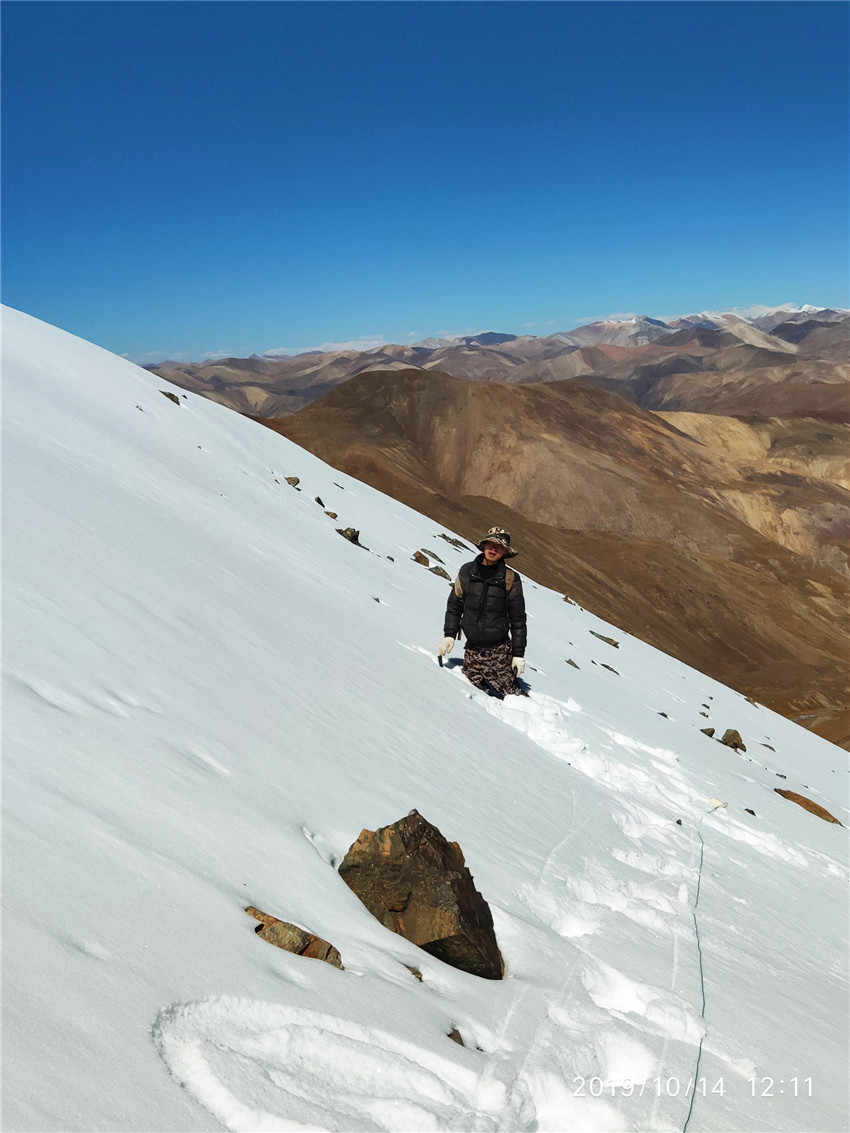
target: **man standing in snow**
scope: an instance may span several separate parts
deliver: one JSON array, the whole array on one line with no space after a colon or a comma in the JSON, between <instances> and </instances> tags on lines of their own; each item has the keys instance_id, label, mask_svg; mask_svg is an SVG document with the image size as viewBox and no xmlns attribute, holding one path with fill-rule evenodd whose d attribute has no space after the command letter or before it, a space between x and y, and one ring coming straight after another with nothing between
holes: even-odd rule
<instances>
[{"instance_id":1,"label":"man standing in snow","mask_svg":"<svg viewBox=\"0 0 850 1133\"><path fill-rule=\"evenodd\" d=\"M444 625L444 636L438 651L441 658L450 653L460 629L467 637L462 671L476 687L502 698L507 694L526 695L517 683L525 668L524 656L526 645L526 612L520 576L506 565L504 560L518 554L511 546L509 533L499 527L492 527L477 545L482 554L462 566L449 595Z\"/></svg>"}]
</instances>

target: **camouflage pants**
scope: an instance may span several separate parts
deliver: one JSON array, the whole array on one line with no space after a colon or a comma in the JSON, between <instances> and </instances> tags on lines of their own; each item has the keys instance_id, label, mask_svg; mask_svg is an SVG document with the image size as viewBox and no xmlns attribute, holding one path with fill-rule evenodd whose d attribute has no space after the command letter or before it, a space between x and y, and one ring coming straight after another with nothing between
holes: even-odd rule
<instances>
[{"instance_id":1,"label":"camouflage pants","mask_svg":"<svg viewBox=\"0 0 850 1133\"><path fill-rule=\"evenodd\" d=\"M526 695L518 685L511 666L512 652L511 642L507 641L496 646L478 649L467 644L465 648L462 672L480 690L494 693L501 698L509 694Z\"/></svg>"}]
</instances>

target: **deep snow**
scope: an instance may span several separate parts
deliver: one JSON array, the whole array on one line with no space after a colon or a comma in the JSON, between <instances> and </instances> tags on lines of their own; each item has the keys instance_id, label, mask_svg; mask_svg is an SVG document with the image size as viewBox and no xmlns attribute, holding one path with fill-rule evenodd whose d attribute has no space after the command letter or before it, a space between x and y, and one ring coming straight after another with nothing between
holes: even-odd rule
<instances>
[{"instance_id":1,"label":"deep snow","mask_svg":"<svg viewBox=\"0 0 850 1133\"><path fill-rule=\"evenodd\" d=\"M31 317L4 308L4 1130L585 1130L847 1130L848 830L822 821L773 792L777 785L804 793L848 822L847 754L526 579L531 698L497 702L472 689L457 667L436 665L447 584L410 559L418 548L440 556L451 575L471 555L446 542L443 529L256 424ZM452 970L377 924L333 869L359 831L396 821L414 806L460 846L493 911L507 978L492 983ZM345 971L279 951L256 937L246 904L300 924L339 947ZM699 732L737 727L748 747L741 755ZM366 550L335 533L354 525ZM445 1037L457 1026L465 1048Z\"/></svg>"}]
</instances>

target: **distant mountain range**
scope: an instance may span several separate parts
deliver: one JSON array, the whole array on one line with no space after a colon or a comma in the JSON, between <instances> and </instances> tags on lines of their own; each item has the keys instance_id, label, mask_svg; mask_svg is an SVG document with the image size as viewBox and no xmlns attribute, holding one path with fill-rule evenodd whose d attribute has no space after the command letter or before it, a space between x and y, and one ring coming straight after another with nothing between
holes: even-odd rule
<instances>
[{"instance_id":1,"label":"distant mountain range","mask_svg":"<svg viewBox=\"0 0 850 1133\"><path fill-rule=\"evenodd\" d=\"M748 319L732 312L691 314L666 321L644 316L591 323L566 333L536 336L491 332L448 339L428 339L412 345L389 344L364 351L310 352L287 357L257 356L192 363L167 362L147 368L177 384L247 414L267 418L295 412L361 372L397 370L439 371L470 380L533 383L579 378L582 382L617 392L645 408L743 413L763 412L762 392L769 387L775 412L843 418L847 412L847 361L850 354L850 311L806 307L763 309Z\"/></svg>"}]
</instances>

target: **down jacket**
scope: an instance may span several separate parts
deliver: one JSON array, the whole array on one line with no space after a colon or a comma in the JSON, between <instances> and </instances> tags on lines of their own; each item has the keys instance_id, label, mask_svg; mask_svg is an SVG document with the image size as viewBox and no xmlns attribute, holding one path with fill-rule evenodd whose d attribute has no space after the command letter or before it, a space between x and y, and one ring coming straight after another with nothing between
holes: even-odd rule
<instances>
[{"instance_id":1,"label":"down jacket","mask_svg":"<svg viewBox=\"0 0 850 1133\"><path fill-rule=\"evenodd\" d=\"M521 578L501 560L492 568L483 567L483 555L478 555L474 561L462 565L449 596L444 625L444 635L457 638L459 629L465 634L468 644L475 648L485 648L501 644L511 638L512 656L524 657L526 646L526 613ZM508 569L512 578L510 589L506 589L506 573Z\"/></svg>"}]
</instances>

